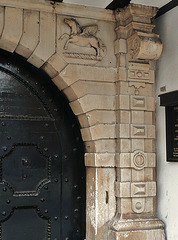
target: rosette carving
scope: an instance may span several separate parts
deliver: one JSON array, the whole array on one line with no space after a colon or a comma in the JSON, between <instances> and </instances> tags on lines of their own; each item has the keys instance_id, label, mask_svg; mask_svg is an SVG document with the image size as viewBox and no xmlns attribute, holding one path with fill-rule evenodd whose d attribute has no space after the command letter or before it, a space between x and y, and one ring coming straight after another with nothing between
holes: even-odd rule
<instances>
[{"instance_id":1,"label":"rosette carving","mask_svg":"<svg viewBox=\"0 0 178 240\"><path fill-rule=\"evenodd\" d=\"M142 170L146 165L146 158L145 154L141 151L135 151L133 154L132 163L132 167L136 169L137 170Z\"/></svg>"}]
</instances>

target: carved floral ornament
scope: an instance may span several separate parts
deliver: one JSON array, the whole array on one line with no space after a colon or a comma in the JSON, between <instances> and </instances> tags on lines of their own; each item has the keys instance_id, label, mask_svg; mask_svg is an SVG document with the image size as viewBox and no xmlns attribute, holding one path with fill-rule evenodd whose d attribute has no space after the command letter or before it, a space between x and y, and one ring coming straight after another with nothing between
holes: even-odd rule
<instances>
[{"instance_id":1,"label":"carved floral ornament","mask_svg":"<svg viewBox=\"0 0 178 240\"><path fill-rule=\"evenodd\" d=\"M137 32L128 39L128 47L130 55L133 58L140 59L151 60L153 61L159 59L160 56L162 52L162 44L160 40L156 34L152 33L148 34L141 32Z\"/></svg>"},{"instance_id":2,"label":"carved floral ornament","mask_svg":"<svg viewBox=\"0 0 178 240\"><path fill-rule=\"evenodd\" d=\"M64 46L64 50L68 50L69 45L72 44L76 46L77 46L77 52L73 52L65 51L63 54L67 57L83 59L88 60L94 60L101 61L102 59L106 54L106 48L101 39L96 36L96 34L98 31L98 26L96 25L92 25L82 26L73 18L64 18L64 23L68 25L70 28L70 34L65 33L60 36L59 40L63 40L64 38L68 38L67 39ZM80 51L81 47L85 52L85 49L91 49L91 53L81 53ZM96 50L95 51L95 54L92 53L92 49Z\"/></svg>"},{"instance_id":3,"label":"carved floral ornament","mask_svg":"<svg viewBox=\"0 0 178 240\"><path fill-rule=\"evenodd\" d=\"M138 150L136 151L132 154L132 167L136 169L137 170L142 170L146 165L146 157L144 153L144 152Z\"/></svg>"}]
</instances>

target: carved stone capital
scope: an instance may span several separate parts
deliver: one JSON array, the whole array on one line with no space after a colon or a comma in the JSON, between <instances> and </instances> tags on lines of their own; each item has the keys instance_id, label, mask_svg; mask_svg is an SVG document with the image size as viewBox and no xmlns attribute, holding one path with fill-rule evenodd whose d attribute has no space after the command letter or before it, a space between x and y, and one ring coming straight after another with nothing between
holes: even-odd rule
<instances>
[{"instance_id":1,"label":"carved stone capital","mask_svg":"<svg viewBox=\"0 0 178 240\"><path fill-rule=\"evenodd\" d=\"M152 23L151 19L155 16L157 12L157 8L143 5L137 4L130 4L124 8L120 9L117 9L115 13L118 26L121 25L126 25L130 23L131 22L136 22L150 24Z\"/></svg>"},{"instance_id":2,"label":"carved stone capital","mask_svg":"<svg viewBox=\"0 0 178 240\"><path fill-rule=\"evenodd\" d=\"M128 50L131 57L131 58L135 59L152 60L152 61L157 60L160 56L162 52L162 44L157 34L151 33L149 34L141 32L137 32L134 34L127 40L128 44Z\"/></svg>"}]
</instances>

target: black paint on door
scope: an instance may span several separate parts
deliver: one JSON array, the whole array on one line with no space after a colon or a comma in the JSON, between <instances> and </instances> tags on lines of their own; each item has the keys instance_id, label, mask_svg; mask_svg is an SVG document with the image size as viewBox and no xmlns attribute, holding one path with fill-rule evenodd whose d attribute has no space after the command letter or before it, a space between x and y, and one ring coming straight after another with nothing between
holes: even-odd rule
<instances>
[{"instance_id":1,"label":"black paint on door","mask_svg":"<svg viewBox=\"0 0 178 240\"><path fill-rule=\"evenodd\" d=\"M78 123L71 110L68 105L66 98L60 92L45 73L35 68L29 64L20 56L2 51L0 53L0 240L83 240L85 237L85 171L83 155L84 151Z\"/></svg>"}]
</instances>

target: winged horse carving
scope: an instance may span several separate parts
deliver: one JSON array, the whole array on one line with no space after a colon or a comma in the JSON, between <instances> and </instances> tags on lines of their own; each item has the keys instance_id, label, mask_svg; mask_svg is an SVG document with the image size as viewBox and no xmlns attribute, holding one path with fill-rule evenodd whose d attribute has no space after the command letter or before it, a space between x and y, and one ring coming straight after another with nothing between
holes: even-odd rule
<instances>
[{"instance_id":1,"label":"winged horse carving","mask_svg":"<svg viewBox=\"0 0 178 240\"><path fill-rule=\"evenodd\" d=\"M69 38L66 42L64 46L65 51L66 50L68 49L68 45L71 43L81 47L89 47L94 48L96 52L96 56L100 57L100 49L104 50L105 47L101 40L95 36L98 30L98 26L96 25L90 25L82 27L79 24L75 19L71 18L65 18L64 21L70 28L71 30L70 35L66 34L67 33L63 34L62 38L65 36L63 35L67 35Z\"/></svg>"}]
</instances>

